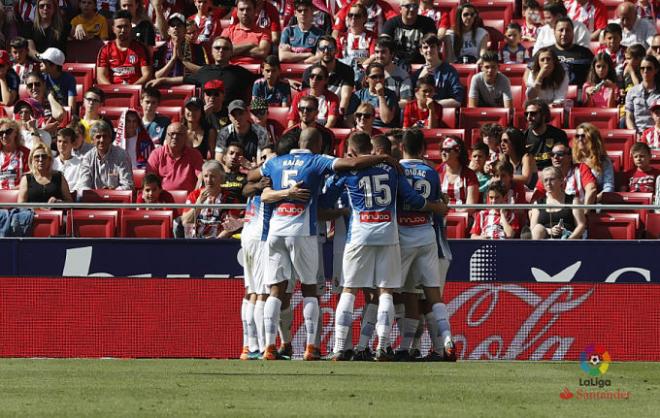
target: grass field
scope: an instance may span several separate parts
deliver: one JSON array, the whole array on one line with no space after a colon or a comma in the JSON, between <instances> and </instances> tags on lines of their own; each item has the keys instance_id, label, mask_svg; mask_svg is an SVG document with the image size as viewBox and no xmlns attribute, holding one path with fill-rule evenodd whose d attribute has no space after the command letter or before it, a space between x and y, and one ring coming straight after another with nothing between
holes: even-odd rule
<instances>
[{"instance_id":1,"label":"grass field","mask_svg":"<svg viewBox=\"0 0 660 418\"><path fill-rule=\"evenodd\" d=\"M660 363L612 363L604 378L610 379L612 386L601 390L630 392L630 400L561 400L559 394L565 387L577 394L579 379L587 377L576 362L460 362L455 364L441 363L336 363L326 362L306 363L299 361L280 362L208 360L54 360L0 359L0 416L7 416L172 416L361 416L526 417L603 416L647 417L660 416Z\"/></svg>"}]
</instances>

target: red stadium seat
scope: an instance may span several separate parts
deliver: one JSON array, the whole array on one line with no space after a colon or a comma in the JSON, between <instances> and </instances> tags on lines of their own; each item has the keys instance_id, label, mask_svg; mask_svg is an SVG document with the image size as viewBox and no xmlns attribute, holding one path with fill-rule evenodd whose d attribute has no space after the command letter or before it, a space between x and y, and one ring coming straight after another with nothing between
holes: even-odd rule
<instances>
[{"instance_id":1,"label":"red stadium seat","mask_svg":"<svg viewBox=\"0 0 660 418\"><path fill-rule=\"evenodd\" d=\"M525 100L525 96L523 92L523 87L520 85L516 85L512 84L511 87L511 91L513 106L514 109L523 109L524 104Z\"/></svg>"},{"instance_id":2,"label":"red stadium seat","mask_svg":"<svg viewBox=\"0 0 660 418\"><path fill-rule=\"evenodd\" d=\"M287 117L289 113L290 107L269 106L268 113L268 117L274 120L282 125L286 129L288 125Z\"/></svg>"},{"instance_id":3,"label":"red stadium seat","mask_svg":"<svg viewBox=\"0 0 660 418\"><path fill-rule=\"evenodd\" d=\"M658 169L660 169L660 151L656 150L652 150L651 160L650 164L653 168Z\"/></svg>"},{"instance_id":4,"label":"red stadium seat","mask_svg":"<svg viewBox=\"0 0 660 418\"><path fill-rule=\"evenodd\" d=\"M309 67L309 64L291 63L282 63L281 66L281 71L282 77L290 79L298 80L298 81L302 80L303 74L306 68Z\"/></svg>"},{"instance_id":5,"label":"red stadium seat","mask_svg":"<svg viewBox=\"0 0 660 418\"><path fill-rule=\"evenodd\" d=\"M508 126L512 113L510 109L504 108L461 108L459 115L459 127L465 129L466 135L465 144L472 144L471 136L473 128L478 128L487 123L498 123L504 127Z\"/></svg>"},{"instance_id":6,"label":"red stadium seat","mask_svg":"<svg viewBox=\"0 0 660 418\"><path fill-rule=\"evenodd\" d=\"M616 17L616 11L617 7L621 4L621 0L601 0L601 3L604 5L607 10L607 16L609 20L617 18Z\"/></svg>"},{"instance_id":7,"label":"red stadium seat","mask_svg":"<svg viewBox=\"0 0 660 418\"><path fill-rule=\"evenodd\" d=\"M501 19L482 19L483 25L487 27L493 28L501 33L503 33L505 28L504 21Z\"/></svg>"},{"instance_id":8,"label":"red stadium seat","mask_svg":"<svg viewBox=\"0 0 660 418\"><path fill-rule=\"evenodd\" d=\"M172 238L172 230L173 212L170 210L127 210L122 213L121 219L120 236L123 238Z\"/></svg>"},{"instance_id":9,"label":"red stadium seat","mask_svg":"<svg viewBox=\"0 0 660 418\"><path fill-rule=\"evenodd\" d=\"M443 108L441 118L439 122L439 127L444 129L447 128L453 129L457 128L457 108Z\"/></svg>"},{"instance_id":10,"label":"red stadium seat","mask_svg":"<svg viewBox=\"0 0 660 418\"><path fill-rule=\"evenodd\" d=\"M615 129L618 127L619 119L619 108L572 108L569 115L568 127L574 129L581 123L586 122L590 123L601 129L605 128L610 129Z\"/></svg>"},{"instance_id":11,"label":"red stadium seat","mask_svg":"<svg viewBox=\"0 0 660 418\"><path fill-rule=\"evenodd\" d=\"M642 205L648 205L652 204L653 198L653 193L631 192L603 192L601 203L606 204L629 204L633 205L637 204Z\"/></svg>"},{"instance_id":12,"label":"red stadium seat","mask_svg":"<svg viewBox=\"0 0 660 418\"><path fill-rule=\"evenodd\" d=\"M331 130L335 137L336 142L336 146L334 152L335 152L335 156L339 157L343 157L346 145L346 141L352 130L348 128L332 128Z\"/></svg>"},{"instance_id":13,"label":"red stadium seat","mask_svg":"<svg viewBox=\"0 0 660 418\"><path fill-rule=\"evenodd\" d=\"M0 190L0 203L17 203L18 199L19 192L18 188L13 190Z\"/></svg>"},{"instance_id":14,"label":"red stadium seat","mask_svg":"<svg viewBox=\"0 0 660 418\"><path fill-rule=\"evenodd\" d=\"M97 85L105 94L104 106L113 106L139 108L139 99L142 86L136 85L122 85Z\"/></svg>"},{"instance_id":15,"label":"red stadium seat","mask_svg":"<svg viewBox=\"0 0 660 418\"><path fill-rule=\"evenodd\" d=\"M98 54L101 48L105 45L104 41L97 38L94 38L90 40L67 40L65 55L68 61L79 63L87 63L96 65Z\"/></svg>"},{"instance_id":16,"label":"red stadium seat","mask_svg":"<svg viewBox=\"0 0 660 418\"><path fill-rule=\"evenodd\" d=\"M651 212L647 214L646 224L645 222L644 238L649 239L660 239L660 213Z\"/></svg>"},{"instance_id":17,"label":"red stadium seat","mask_svg":"<svg viewBox=\"0 0 660 418\"><path fill-rule=\"evenodd\" d=\"M469 216L467 212L451 212L447 214L446 219L447 237L455 239L466 238L467 236L467 229L469 221Z\"/></svg>"},{"instance_id":18,"label":"red stadium seat","mask_svg":"<svg viewBox=\"0 0 660 418\"><path fill-rule=\"evenodd\" d=\"M602 214L588 213L588 237L592 239L610 239L631 240L636 238L637 231L640 221L640 215L637 213L600 213Z\"/></svg>"},{"instance_id":19,"label":"red stadium seat","mask_svg":"<svg viewBox=\"0 0 660 418\"><path fill-rule=\"evenodd\" d=\"M98 189L92 189L82 191L82 202L93 203L133 203L133 191L129 190L120 190Z\"/></svg>"},{"instance_id":20,"label":"red stadium seat","mask_svg":"<svg viewBox=\"0 0 660 418\"><path fill-rule=\"evenodd\" d=\"M623 151L615 150L607 150L606 152L608 156L612 162L614 171L615 173L624 171L623 170L624 164L624 155Z\"/></svg>"},{"instance_id":21,"label":"red stadium seat","mask_svg":"<svg viewBox=\"0 0 660 418\"><path fill-rule=\"evenodd\" d=\"M459 75L460 82L466 89L470 88L468 82L470 77L478 73L478 68L477 64L451 64L457 71ZM467 97L465 100L467 101Z\"/></svg>"},{"instance_id":22,"label":"red stadium seat","mask_svg":"<svg viewBox=\"0 0 660 418\"><path fill-rule=\"evenodd\" d=\"M135 189L137 190L141 189L143 184L143 180L146 173L147 172L143 169L134 169L132 170Z\"/></svg>"},{"instance_id":23,"label":"red stadium seat","mask_svg":"<svg viewBox=\"0 0 660 418\"><path fill-rule=\"evenodd\" d=\"M524 85L523 80L524 73L527 68L527 64L500 64L499 69L501 73L508 77L510 81L512 86L517 85L522 86Z\"/></svg>"},{"instance_id":24,"label":"red stadium seat","mask_svg":"<svg viewBox=\"0 0 660 418\"><path fill-rule=\"evenodd\" d=\"M185 204L188 196L189 192L185 190L168 190L168 191L172 196L176 204Z\"/></svg>"},{"instance_id":25,"label":"red stadium seat","mask_svg":"<svg viewBox=\"0 0 660 418\"><path fill-rule=\"evenodd\" d=\"M574 104L576 104L577 100L578 93L577 86L575 85L569 85L568 88L565 99L566 98L567 99L573 100Z\"/></svg>"},{"instance_id":26,"label":"red stadium seat","mask_svg":"<svg viewBox=\"0 0 660 418\"><path fill-rule=\"evenodd\" d=\"M86 91L95 84L96 80L96 64L88 63L65 63L63 67L63 71L67 72L74 76L78 84L82 84L83 88L83 92Z\"/></svg>"},{"instance_id":27,"label":"red stadium seat","mask_svg":"<svg viewBox=\"0 0 660 418\"><path fill-rule=\"evenodd\" d=\"M50 210L36 209L34 213L32 233L32 237L51 237L60 236L62 233L63 212L59 210Z\"/></svg>"},{"instance_id":28,"label":"red stadium seat","mask_svg":"<svg viewBox=\"0 0 660 418\"><path fill-rule=\"evenodd\" d=\"M126 107L114 106L104 106L99 108L99 114L106 119L110 121L115 128L118 126L118 122L120 118Z\"/></svg>"},{"instance_id":29,"label":"red stadium seat","mask_svg":"<svg viewBox=\"0 0 660 418\"><path fill-rule=\"evenodd\" d=\"M601 130L601 134L606 151L622 151L622 170L628 170L633 167L632 158L630 154L630 149L636 141L636 134L634 130L622 129L612 129L608 130Z\"/></svg>"},{"instance_id":30,"label":"red stadium seat","mask_svg":"<svg viewBox=\"0 0 660 418\"><path fill-rule=\"evenodd\" d=\"M261 64L241 64L241 66L249 71L254 74L260 75L261 73Z\"/></svg>"},{"instance_id":31,"label":"red stadium seat","mask_svg":"<svg viewBox=\"0 0 660 418\"><path fill-rule=\"evenodd\" d=\"M176 122L181 120L181 116L182 106L160 106L157 108L157 112L169 118L172 122Z\"/></svg>"},{"instance_id":32,"label":"red stadium seat","mask_svg":"<svg viewBox=\"0 0 660 418\"><path fill-rule=\"evenodd\" d=\"M165 88L159 89L161 93L161 98L159 106L176 106L183 107L185 100L196 95L196 89L195 85L180 85L178 86L172 86Z\"/></svg>"},{"instance_id":33,"label":"red stadium seat","mask_svg":"<svg viewBox=\"0 0 660 418\"><path fill-rule=\"evenodd\" d=\"M564 108L550 108L551 116L550 124L558 128L563 128L564 124ZM513 120L514 126L524 131L527 129L527 123L524 114L524 109L514 109L514 116Z\"/></svg>"},{"instance_id":34,"label":"red stadium seat","mask_svg":"<svg viewBox=\"0 0 660 418\"><path fill-rule=\"evenodd\" d=\"M66 224L67 230L67 236L93 238L109 238L115 236L119 218L119 211L115 210L71 210L68 215Z\"/></svg>"}]
</instances>

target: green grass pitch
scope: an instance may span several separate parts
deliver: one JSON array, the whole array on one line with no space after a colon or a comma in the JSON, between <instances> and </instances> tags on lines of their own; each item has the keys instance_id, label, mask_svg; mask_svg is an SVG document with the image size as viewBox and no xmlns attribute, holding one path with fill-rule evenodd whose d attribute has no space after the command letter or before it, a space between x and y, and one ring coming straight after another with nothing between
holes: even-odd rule
<instances>
[{"instance_id":1,"label":"green grass pitch","mask_svg":"<svg viewBox=\"0 0 660 418\"><path fill-rule=\"evenodd\" d=\"M580 378L588 378L576 362L507 362L409 363L348 363L285 361L276 362L221 360L85 360L0 359L0 416L289 416L359 416L518 417L613 416L626 418L660 416L660 363L612 363L602 379L610 379L611 385L598 390L630 392L629 400L560 399L559 393L565 388L577 395Z\"/></svg>"}]
</instances>

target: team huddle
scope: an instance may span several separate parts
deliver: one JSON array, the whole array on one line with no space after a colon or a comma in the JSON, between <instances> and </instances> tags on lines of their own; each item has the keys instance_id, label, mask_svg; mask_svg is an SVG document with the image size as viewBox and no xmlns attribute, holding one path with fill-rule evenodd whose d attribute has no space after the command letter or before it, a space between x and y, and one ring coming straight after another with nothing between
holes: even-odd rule
<instances>
[{"instance_id":1,"label":"team huddle","mask_svg":"<svg viewBox=\"0 0 660 418\"><path fill-rule=\"evenodd\" d=\"M329 358L335 361L360 360L393 361L421 360L418 341L426 322L433 345L425 361L456 361L456 354L451 335L447 309L441 297L450 257L442 219L448 210L441 192L438 172L424 163L424 138L419 130L406 130L402 143L404 160L397 161L385 152L375 152L369 134L357 132L348 137L346 158L337 158L321 154L322 140L320 132L312 127L302 131L298 142L281 139L274 148L263 148L261 157L263 164L249 174L250 183L243 190L248 197L246 221L241 237L244 257L246 295L242 303L243 347L241 359L279 360L292 358L291 331L292 314L290 301L296 280L300 282L303 299L302 307L306 336L305 360L320 360L321 318L318 298L324 291L325 279L322 254L324 232L330 220L334 226L334 251L333 274L340 294L335 314L334 348ZM359 342L354 348L352 338L353 309L358 291L362 291L365 298ZM395 353L392 348L391 334L395 316L402 337ZM373 353L369 344L375 329L378 345ZM279 332L280 347L275 344Z\"/></svg>"}]
</instances>

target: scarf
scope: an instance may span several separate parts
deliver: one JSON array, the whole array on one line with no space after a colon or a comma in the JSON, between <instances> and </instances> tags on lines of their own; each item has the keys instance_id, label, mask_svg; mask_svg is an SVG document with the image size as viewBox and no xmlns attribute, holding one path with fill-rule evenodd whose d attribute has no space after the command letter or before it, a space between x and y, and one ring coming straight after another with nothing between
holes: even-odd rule
<instances>
[{"instance_id":1,"label":"scarf","mask_svg":"<svg viewBox=\"0 0 660 418\"><path fill-rule=\"evenodd\" d=\"M154 145L145 128L139 115L135 109L128 108L122 112L122 114L118 122L118 126L116 130L114 145L126 150L127 140L125 133L126 116L128 112L133 112L137 114L139 127L138 128L136 146L136 154L137 168L145 168L146 166L149 155L154 150Z\"/></svg>"}]
</instances>

